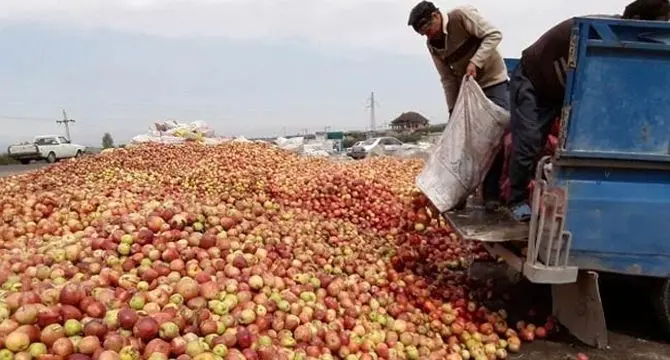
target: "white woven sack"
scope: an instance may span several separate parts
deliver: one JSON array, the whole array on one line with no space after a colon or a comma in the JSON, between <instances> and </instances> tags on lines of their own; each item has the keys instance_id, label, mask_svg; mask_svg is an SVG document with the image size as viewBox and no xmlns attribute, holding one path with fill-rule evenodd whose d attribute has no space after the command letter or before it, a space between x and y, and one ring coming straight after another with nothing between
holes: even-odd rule
<instances>
[{"instance_id":1,"label":"white woven sack","mask_svg":"<svg viewBox=\"0 0 670 360\"><path fill-rule=\"evenodd\" d=\"M509 112L490 101L475 80L470 77L465 76L462 82L457 100L449 120L425 167L416 180L417 187L427 196L440 212L450 210L475 190L482 181L491 164L500 145L502 136L509 123Z\"/></svg>"}]
</instances>

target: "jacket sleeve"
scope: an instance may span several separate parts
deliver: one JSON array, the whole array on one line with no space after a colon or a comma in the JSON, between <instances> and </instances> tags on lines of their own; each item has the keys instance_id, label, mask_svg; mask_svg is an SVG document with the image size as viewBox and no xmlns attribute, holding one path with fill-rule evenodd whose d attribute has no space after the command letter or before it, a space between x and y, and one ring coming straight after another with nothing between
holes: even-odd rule
<instances>
[{"instance_id":1,"label":"jacket sleeve","mask_svg":"<svg viewBox=\"0 0 670 360\"><path fill-rule=\"evenodd\" d=\"M476 52L470 60L473 64L479 68L481 68L486 61L495 51L502 39L502 32L484 19L478 11L478 10L470 6L464 6L456 12L459 16L465 30L469 32L472 35L482 39L482 43Z\"/></svg>"},{"instance_id":2,"label":"jacket sleeve","mask_svg":"<svg viewBox=\"0 0 670 360\"><path fill-rule=\"evenodd\" d=\"M431 53L432 59L439 74L441 83L444 90L445 97L449 113L452 111L458 95L458 85L455 77L452 75L450 70L444 62L438 57Z\"/></svg>"}]
</instances>

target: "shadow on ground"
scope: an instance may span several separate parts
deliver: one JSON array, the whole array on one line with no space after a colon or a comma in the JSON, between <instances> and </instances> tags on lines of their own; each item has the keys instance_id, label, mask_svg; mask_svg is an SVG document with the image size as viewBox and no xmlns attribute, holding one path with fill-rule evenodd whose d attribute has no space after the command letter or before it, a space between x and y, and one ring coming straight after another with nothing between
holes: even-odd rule
<instances>
[{"instance_id":1,"label":"shadow on ground","mask_svg":"<svg viewBox=\"0 0 670 360\"><path fill-rule=\"evenodd\" d=\"M601 296L603 300L608 328L609 349L599 350L583 345L562 329L547 340L524 344L521 353L509 355L509 359L548 360L564 360L575 359L576 354L583 353L593 360L670 360L670 334L664 333L653 310L650 296L651 284L647 281L629 278L601 276ZM472 269L471 276L477 279L494 278L498 289L507 294L504 306L510 314L509 323L513 327L518 319L532 320L536 323L541 323L551 311L551 299L549 286L535 285L523 280L513 285L506 276L506 266L502 264L479 264Z\"/></svg>"}]
</instances>

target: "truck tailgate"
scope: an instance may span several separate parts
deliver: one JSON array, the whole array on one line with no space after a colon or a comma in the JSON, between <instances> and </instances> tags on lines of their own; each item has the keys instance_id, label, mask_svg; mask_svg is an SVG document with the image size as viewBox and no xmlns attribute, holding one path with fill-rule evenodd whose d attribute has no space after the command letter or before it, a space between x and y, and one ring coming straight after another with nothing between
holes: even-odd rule
<instances>
[{"instance_id":1,"label":"truck tailgate","mask_svg":"<svg viewBox=\"0 0 670 360\"><path fill-rule=\"evenodd\" d=\"M37 146L33 144L28 144L24 145L13 145L8 148L8 152L11 156L12 155L36 154L40 152Z\"/></svg>"},{"instance_id":2,"label":"truck tailgate","mask_svg":"<svg viewBox=\"0 0 670 360\"><path fill-rule=\"evenodd\" d=\"M484 210L483 206L467 204L466 210L445 212L444 215L451 227L455 229L461 237L467 240L486 242L527 241L528 238L529 228L527 223L521 223L513 219L509 213L503 209L496 212L488 212Z\"/></svg>"}]
</instances>

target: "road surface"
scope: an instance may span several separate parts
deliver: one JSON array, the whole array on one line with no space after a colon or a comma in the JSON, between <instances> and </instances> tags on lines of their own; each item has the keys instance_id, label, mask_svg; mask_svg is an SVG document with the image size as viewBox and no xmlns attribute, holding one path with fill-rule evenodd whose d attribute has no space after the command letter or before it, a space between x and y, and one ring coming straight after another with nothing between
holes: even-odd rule
<instances>
[{"instance_id":1,"label":"road surface","mask_svg":"<svg viewBox=\"0 0 670 360\"><path fill-rule=\"evenodd\" d=\"M38 169L49 165L44 162L36 162L26 165L10 165L0 166L0 177L4 177L8 176L21 174L27 172Z\"/></svg>"}]
</instances>

